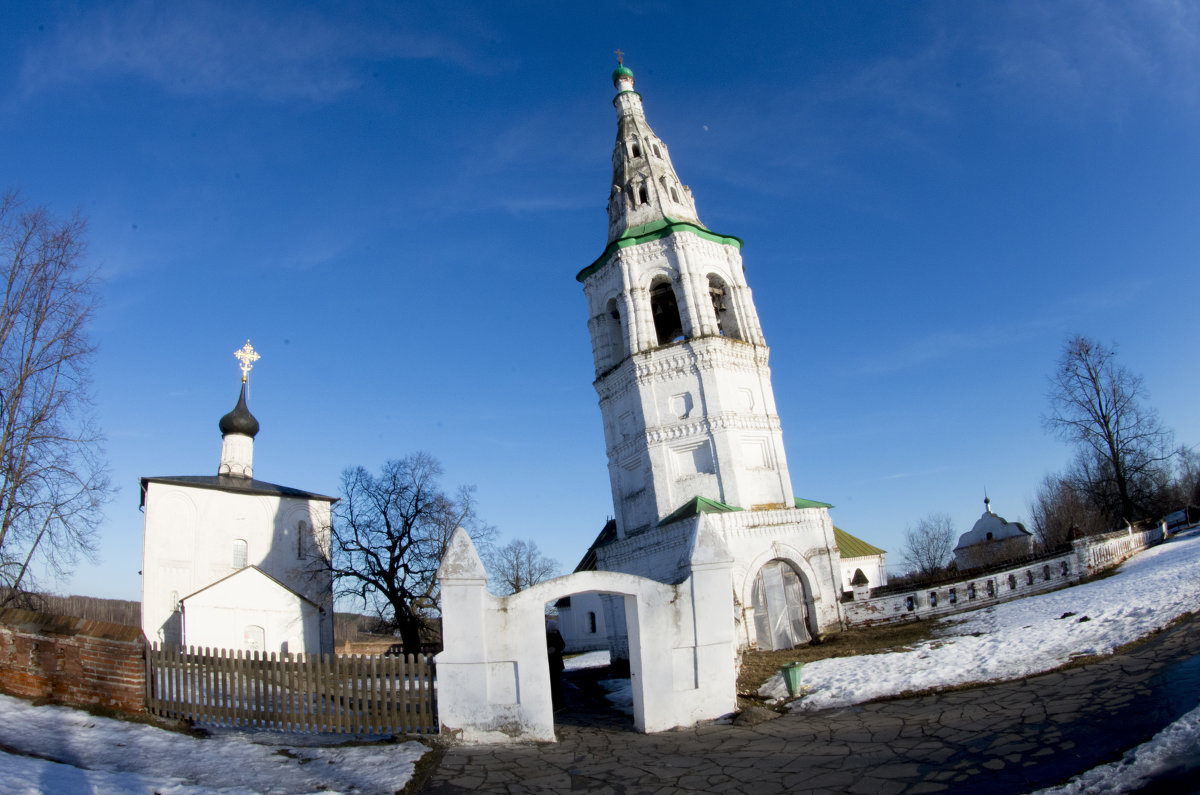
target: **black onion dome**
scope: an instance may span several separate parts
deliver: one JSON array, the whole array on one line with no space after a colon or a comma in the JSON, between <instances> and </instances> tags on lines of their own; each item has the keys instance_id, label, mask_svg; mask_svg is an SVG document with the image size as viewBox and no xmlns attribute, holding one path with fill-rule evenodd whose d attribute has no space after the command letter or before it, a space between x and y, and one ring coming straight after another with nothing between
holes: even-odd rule
<instances>
[{"instance_id":1,"label":"black onion dome","mask_svg":"<svg viewBox=\"0 0 1200 795\"><path fill-rule=\"evenodd\" d=\"M244 435L254 438L259 431L260 427L258 420L250 413L246 403L246 386L243 381L238 402L234 409L222 417L218 424L223 436L231 433Z\"/></svg>"}]
</instances>

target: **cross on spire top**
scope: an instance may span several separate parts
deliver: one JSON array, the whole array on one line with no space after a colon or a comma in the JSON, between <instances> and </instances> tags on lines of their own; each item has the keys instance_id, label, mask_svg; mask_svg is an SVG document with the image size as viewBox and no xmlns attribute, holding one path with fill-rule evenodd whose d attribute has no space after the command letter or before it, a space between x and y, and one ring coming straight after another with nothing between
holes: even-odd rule
<instances>
[{"instance_id":1,"label":"cross on spire top","mask_svg":"<svg viewBox=\"0 0 1200 795\"><path fill-rule=\"evenodd\" d=\"M624 54L619 48L613 52L617 55L619 65L623 65L623 58Z\"/></svg>"},{"instance_id":2,"label":"cross on spire top","mask_svg":"<svg viewBox=\"0 0 1200 795\"><path fill-rule=\"evenodd\" d=\"M248 339L246 343L241 349L235 351L234 355L239 361L239 366L242 371L242 382L245 383L248 379L248 374L255 362L261 358L260 354L254 351Z\"/></svg>"}]
</instances>

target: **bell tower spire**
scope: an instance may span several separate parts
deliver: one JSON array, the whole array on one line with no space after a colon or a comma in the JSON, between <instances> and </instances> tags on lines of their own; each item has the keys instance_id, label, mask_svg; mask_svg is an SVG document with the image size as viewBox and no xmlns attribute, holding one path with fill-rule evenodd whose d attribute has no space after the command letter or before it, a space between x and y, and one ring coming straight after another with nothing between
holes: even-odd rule
<instances>
[{"instance_id":1,"label":"bell tower spire","mask_svg":"<svg viewBox=\"0 0 1200 795\"><path fill-rule=\"evenodd\" d=\"M609 227L608 242L612 243L631 228L668 220L685 220L700 225L690 188L681 183L672 164L667 147L647 123L640 94L634 91L634 73L623 64L623 55L617 50L619 63L611 76L617 93L613 101L618 117L617 135L613 153L613 174L608 206Z\"/></svg>"},{"instance_id":2,"label":"bell tower spire","mask_svg":"<svg viewBox=\"0 0 1200 795\"><path fill-rule=\"evenodd\" d=\"M700 223L691 191L680 183L666 145L648 125L632 72L622 61L613 73L617 127L610 198L608 244L602 256L577 275L589 300L597 388L604 420L618 534L637 532L657 525L695 497L739 508L792 506L793 498L767 364L768 353L750 292L744 278L738 237L716 234Z\"/></svg>"}]
</instances>

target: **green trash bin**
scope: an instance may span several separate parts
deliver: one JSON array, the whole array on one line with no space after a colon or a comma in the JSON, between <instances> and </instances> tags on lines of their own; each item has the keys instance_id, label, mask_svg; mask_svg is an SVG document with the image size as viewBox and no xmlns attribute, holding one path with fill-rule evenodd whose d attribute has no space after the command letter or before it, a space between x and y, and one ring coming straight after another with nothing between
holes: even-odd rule
<instances>
[{"instance_id":1,"label":"green trash bin","mask_svg":"<svg viewBox=\"0 0 1200 795\"><path fill-rule=\"evenodd\" d=\"M795 697L801 690L800 682L803 663L799 662L792 662L784 665L781 670L789 695Z\"/></svg>"}]
</instances>

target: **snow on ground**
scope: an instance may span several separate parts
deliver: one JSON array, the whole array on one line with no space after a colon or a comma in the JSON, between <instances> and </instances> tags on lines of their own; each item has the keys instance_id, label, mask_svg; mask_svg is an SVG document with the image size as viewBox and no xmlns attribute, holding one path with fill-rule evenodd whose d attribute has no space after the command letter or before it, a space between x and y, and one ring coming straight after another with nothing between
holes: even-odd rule
<instances>
[{"instance_id":1,"label":"snow on ground","mask_svg":"<svg viewBox=\"0 0 1200 795\"><path fill-rule=\"evenodd\" d=\"M1039 791L1036 795L1064 795L1135 792L1153 784L1155 792L1169 792L1172 788L1167 779L1179 782L1182 786L1177 791L1193 791L1200 766L1200 706L1167 727L1148 742L1126 753L1122 760L1095 768L1080 775L1064 785Z\"/></svg>"},{"instance_id":2,"label":"snow on ground","mask_svg":"<svg viewBox=\"0 0 1200 795\"><path fill-rule=\"evenodd\" d=\"M314 735L221 731L208 738L199 738L146 725L98 717L79 710L55 706L34 706L20 699L0 695L0 773L3 792L17 794L86 792L95 794L156 793L179 795L336 792L347 793L392 793L402 788L412 775L415 762L429 749L419 742L379 743L350 747L327 745L352 739L347 735Z\"/></svg>"},{"instance_id":3,"label":"snow on ground","mask_svg":"<svg viewBox=\"0 0 1200 795\"><path fill-rule=\"evenodd\" d=\"M1110 654L1117 648L1162 628L1181 616L1200 610L1200 531L1192 531L1126 560L1114 576L1050 593L999 604L985 609L942 619L933 639L904 652L822 660L805 665L801 672L802 696L791 703L792 710L811 710L845 706L903 692L972 683L1015 679L1054 669L1078 656ZM1198 706L1117 762L1088 771L1063 786L1044 791L1049 795L1130 792L1157 777L1181 775L1192 781L1200 764L1200 710ZM761 694L782 700L788 696L781 674L777 674L760 689Z\"/></svg>"},{"instance_id":4,"label":"snow on ground","mask_svg":"<svg viewBox=\"0 0 1200 795\"><path fill-rule=\"evenodd\" d=\"M404 786L426 747L416 742L339 746L348 736L221 731L208 738L197 738L144 725L96 717L66 707L36 706L19 699L0 696L0 770L4 791L19 794L53 792L207 794L342 792L347 793L394 792ZM905 652L825 660L805 665L802 675L803 696L792 703L792 709L809 710L843 706L908 691L1019 678L1056 668L1077 656L1104 654L1166 626L1180 616L1200 609L1200 532L1193 532L1135 556L1109 578L942 619L935 638ZM1200 765L1200 706L1116 763L1097 768L1048 794L1127 792L1153 777L1191 771ZM602 681L617 709L630 710L633 698L628 679ZM567 670L608 665L608 652L600 650L565 659ZM781 676L775 675L759 692L781 700L787 696Z\"/></svg>"},{"instance_id":5,"label":"snow on ground","mask_svg":"<svg viewBox=\"0 0 1200 795\"><path fill-rule=\"evenodd\" d=\"M609 650L598 650L571 656L564 659L564 670L569 671L606 666L610 664L610 654Z\"/></svg>"},{"instance_id":6,"label":"snow on ground","mask_svg":"<svg viewBox=\"0 0 1200 795\"><path fill-rule=\"evenodd\" d=\"M1145 551L1125 562L1114 576L941 619L934 638L905 652L827 659L803 665L802 674L803 696L790 704L792 709L811 710L845 706L895 694L972 683L1017 679L1057 668L1078 656L1101 655L1165 627L1180 616L1200 609L1200 533L1192 533ZM778 673L759 689L762 695L778 699L787 698L786 686Z\"/></svg>"}]
</instances>

